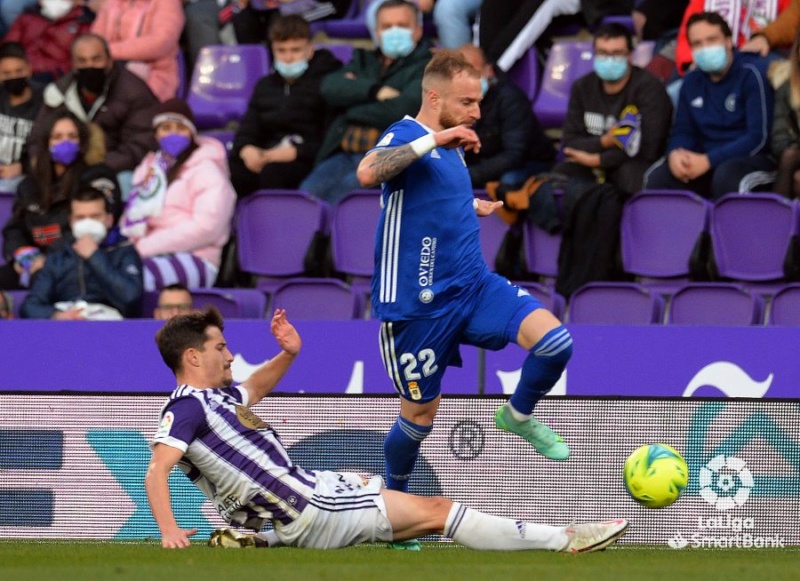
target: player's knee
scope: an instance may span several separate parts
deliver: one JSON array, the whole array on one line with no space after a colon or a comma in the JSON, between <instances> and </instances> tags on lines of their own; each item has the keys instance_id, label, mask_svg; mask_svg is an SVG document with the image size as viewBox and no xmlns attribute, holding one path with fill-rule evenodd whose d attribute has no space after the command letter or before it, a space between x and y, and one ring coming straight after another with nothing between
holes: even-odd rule
<instances>
[{"instance_id":1,"label":"player's knee","mask_svg":"<svg viewBox=\"0 0 800 581\"><path fill-rule=\"evenodd\" d=\"M571 357L573 349L573 343L572 338L568 330L562 325L561 325L550 331L531 349L531 353L540 360L547 361L554 367L564 368Z\"/></svg>"},{"instance_id":2,"label":"player's knee","mask_svg":"<svg viewBox=\"0 0 800 581\"><path fill-rule=\"evenodd\" d=\"M427 438L430 434L433 428L432 422L430 423L418 423L405 418L399 415L397 422L398 426L403 433L411 439L420 442Z\"/></svg>"}]
</instances>

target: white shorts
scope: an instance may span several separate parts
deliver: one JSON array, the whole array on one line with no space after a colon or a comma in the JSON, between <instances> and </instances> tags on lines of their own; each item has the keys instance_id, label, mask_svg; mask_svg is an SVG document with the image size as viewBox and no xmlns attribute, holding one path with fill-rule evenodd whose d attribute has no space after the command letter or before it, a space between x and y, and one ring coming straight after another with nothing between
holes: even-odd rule
<instances>
[{"instance_id":1,"label":"white shorts","mask_svg":"<svg viewBox=\"0 0 800 581\"><path fill-rule=\"evenodd\" d=\"M275 524L275 532L284 545L304 548L331 549L379 541L387 542L392 540L392 529L388 519L384 500L380 493L384 482L379 475L366 480L356 473L343 473L324 471L316 473L317 481L313 498L297 519L288 525Z\"/></svg>"}]
</instances>

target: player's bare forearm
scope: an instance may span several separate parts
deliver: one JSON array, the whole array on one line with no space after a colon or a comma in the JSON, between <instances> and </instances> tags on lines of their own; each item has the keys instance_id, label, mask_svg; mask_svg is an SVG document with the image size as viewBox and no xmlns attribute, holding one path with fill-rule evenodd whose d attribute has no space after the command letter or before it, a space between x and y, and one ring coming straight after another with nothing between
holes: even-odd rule
<instances>
[{"instance_id":1,"label":"player's bare forearm","mask_svg":"<svg viewBox=\"0 0 800 581\"><path fill-rule=\"evenodd\" d=\"M179 548L188 547L190 543L188 537L195 533L197 529L183 530L178 526L171 508L170 495L168 480L170 472L182 455L181 451L162 444L156 444L145 478L145 487L152 514L159 528L162 538L162 547L167 548Z\"/></svg>"},{"instance_id":2,"label":"player's bare forearm","mask_svg":"<svg viewBox=\"0 0 800 581\"><path fill-rule=\"evenodd\" d=\"M297 355L283 350L255 371L242 385L248 391L248 406L253 406L275 389L281 379L288 370Z\"/></svg>"},{"instance_id":3,"label":"player's bare forearm","mask_svg":"<svg viewBox=\"0 0 800 581\"><path fill-rule=\"evenodd\" d=\"M359 165L357 173L359 181L363 187L374 187L397 176L419 158L410 143L401 146L373 151L363 159Z\"/></svg>"}]
</instances>

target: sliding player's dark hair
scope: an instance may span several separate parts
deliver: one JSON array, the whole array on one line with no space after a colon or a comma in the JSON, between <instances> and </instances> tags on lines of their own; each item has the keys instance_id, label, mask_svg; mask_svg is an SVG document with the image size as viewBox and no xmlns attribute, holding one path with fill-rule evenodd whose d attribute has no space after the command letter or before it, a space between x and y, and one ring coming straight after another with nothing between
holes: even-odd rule
<instances>
[{"instance_id":1,"label":"sliding player's dark hair","mask_svg":"<svg viewBox=\"0 0 800 581\"><path fill-rule=\"evenodd\" d=\"M176 374L182 370L182 356L187 349L193 348L202 350L204 343L209 339L206 332L209 327L215 327L224 330L224 324L222 316L215 307L209 307L203 310L175 316L168 320L164 326L157 332L155 340L163 360L168 367Z\"/></svg>"}]
</instances>

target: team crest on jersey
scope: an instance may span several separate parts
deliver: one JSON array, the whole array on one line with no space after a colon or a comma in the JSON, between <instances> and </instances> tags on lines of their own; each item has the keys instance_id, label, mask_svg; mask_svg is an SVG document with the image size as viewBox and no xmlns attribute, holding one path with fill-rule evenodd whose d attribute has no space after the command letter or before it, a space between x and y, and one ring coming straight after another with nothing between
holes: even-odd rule
<instances>
[{"instance_id":1,"label":"team crest on jersey","mask_svg":"<svg viewBox=\"0 0 800 581\"><path fill-rule=\"evenodd\" d=\"M377 143L376 147L384 147L388 146L391 142L394 136L394 132L389 132Z\"/></svg>"},{"instance_id":2,"label":"team crest on jersey","mask_svg":"<svg viewBox=\"0 0 800 581\"><path fill-rule=\"evenodd\" d=\"M171 411L167 411L164 415L161 420L159 427L155 435L156 439L165 437L169 435L171 427L174 422L174 415Z\"/></svg>"},{"instance_id":3,"label":"team crest on jersey","mask_svg":"<svg viewBox=\"0 0 800 581\"><path fill-rule=\"evenodd\" d=\"M235 407L238 420L245 427L252 429L264 429L269 428L269 424L263 421L248 408L241 405L236 405Z\"/></svg>"},{"instance_id":4,"label":"team crest on jersey","mask_svg":"<svg viewBox=\"0 0 800 581\"><path fill-rule=\"evenodd\" d=\"M419 295L419 300L423 303L427 304L433 301L434 295L433 291L429 289L423 289Z\"/></svg>"},{"instance_id":5,"label":"team crest on jersey","mask_svg":"<svg viewBox=\"0 0 800 581\"><path fill-rule=\"evenodd\" d=\"M736 109L736 93L731 93L725 100L725 109L730 112L734 112Z\"/></svg>"}]
</instances>

